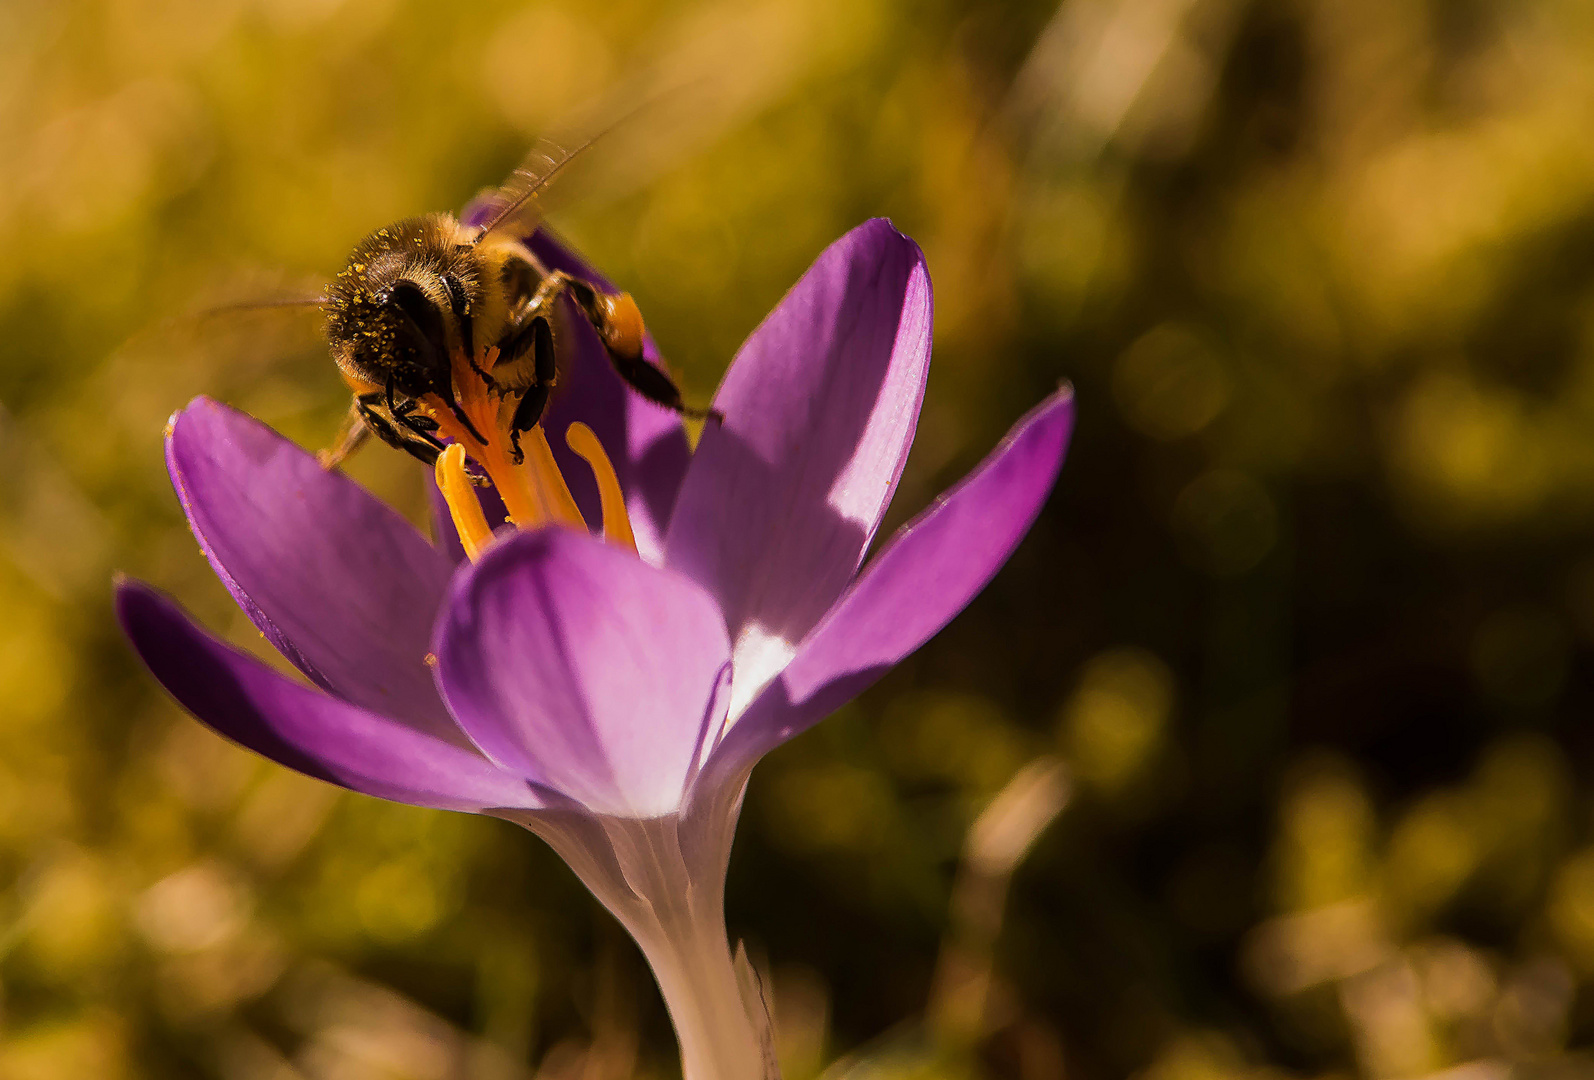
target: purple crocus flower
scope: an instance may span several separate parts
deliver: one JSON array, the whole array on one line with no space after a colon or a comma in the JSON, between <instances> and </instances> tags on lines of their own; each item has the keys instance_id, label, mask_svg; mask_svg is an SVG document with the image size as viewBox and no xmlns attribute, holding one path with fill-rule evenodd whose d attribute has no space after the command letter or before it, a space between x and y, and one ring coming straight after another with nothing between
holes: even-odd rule
<instances>
[{"instance_id":1,"label":"purple crocus flower","mask_svg":"<svg viewBox=\"0 0 1594 1080\"><path fill-rule=\"evenodd\" d=\"M215 731L293 769L366 794L417 805L489 814L519 823L546 839L636 938L656 975L677 1031L687 1080L737 1080L774 1074L766 1015L730 953L722 914L725 872L745 783L758 758L843 705L939 630L989 581L1030 526L1057 477L1072 427L1072 394L1063 388L1032 411L977 469L863 562L901 472L915 429L930 357L932 292L920 249L879 219L834 243L741 348L713 402L725 421L709 425L693 453L676 418L624 390L584 326L569 334L570 371L545 423L550 431L584 420L612 460L623 511L562 446L551 453L585 521L628 519L636 551L574 527L502 528L467 562L445 516L438 545L357 485L249 417L201 397L175 417L166 436L169 471L193 531L213 566L253 621L314 686L286 677L205 632L150 586L124 580L116 594L121 623L144 661L175 698ZM590 272L542 234L531 241L548 264Z\"/></svg>"}]
</instances>

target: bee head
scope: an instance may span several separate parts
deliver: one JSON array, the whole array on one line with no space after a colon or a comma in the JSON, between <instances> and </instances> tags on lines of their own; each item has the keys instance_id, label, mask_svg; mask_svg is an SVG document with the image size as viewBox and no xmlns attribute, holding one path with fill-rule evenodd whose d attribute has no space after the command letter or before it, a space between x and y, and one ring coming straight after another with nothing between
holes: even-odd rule
<instances>
[{"instance_id":1,"label":"bee head","mask_svg":"<svg viewBox=\"0 0 1594 1080\"><path fill-rule=\"evenodd\" d=\"M471 348L465 324L474 277L456 254L457 226L448 215L429 215L401 221L373 232L356 246L346 265L330 285L325 306L328 335L335 359L346 374L380 387L391 381L396 391L413 398L435 391L447 398L451 351Z\"/></svg>"},{"instance_id":2,"label":"bee head","mask_svg":"<svg viewBox=\"0 0 1594 1080\"><path fill-rule=\"evenodd\" d=\"M404 276L379 289L335 290L328 303L329 336L340 364L363 380L380 385L392 379L396 390L414 398L436 389L449 378L449 351L445 317L439 304L419 282Z\"/></svg>"}]
</instances>

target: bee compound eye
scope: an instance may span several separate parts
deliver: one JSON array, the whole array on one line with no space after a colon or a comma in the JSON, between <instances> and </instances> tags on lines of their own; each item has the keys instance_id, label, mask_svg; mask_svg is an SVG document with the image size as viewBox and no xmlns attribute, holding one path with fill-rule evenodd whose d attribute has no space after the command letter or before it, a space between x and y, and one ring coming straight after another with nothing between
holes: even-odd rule
<instances>
[{"instance_id":1,"label":"bee compound eye","mask_svg":"<svg viewBox=\"0 0 1594 1080\"><path fill-rule=\"evenodd\" d=\"M463 317L469 313L470 307L469 295L464 284L458 276L453 273L445 273L442 278L443 284L448 296L450 306L454 314L459 317Z\"/></svg>"},{"instance_id":2,"label":"bee compound eye","mask_svg":"<svg viewBox=\"0 0 1594 1080\"><path fill-rule=\"evenodd\" d=\"M427 321L437 318L437 307L419 285L407 279L397 282L378 296L383 306L395 308L423 327Z\"/></svg>"},{"instance_id":3,"label":"bee compound eye","mask_svg":"<svg viewBox=\"0 0 1594 1080\"><path fill-rule=\"evenodd\" d=\"M397 311L401 315L400 325L407 333L416 348L428 355L429 366L434 366L447 356L446 337L443 317L437 306L418 285L411 281L404 280L395 284L382 295L383 306Z\"/></svg>"}]
</instances>

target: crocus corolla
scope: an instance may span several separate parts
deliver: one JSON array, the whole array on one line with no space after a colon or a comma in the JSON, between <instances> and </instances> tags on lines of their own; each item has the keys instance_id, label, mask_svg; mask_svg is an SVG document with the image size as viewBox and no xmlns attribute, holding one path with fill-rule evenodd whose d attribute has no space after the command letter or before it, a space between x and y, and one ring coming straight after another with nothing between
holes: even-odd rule
<instances>
[{"instance_id":1,"label":"crocus corolla","mask_svg":"<svg viewBox=\"0 0 1594 1080\"><path fill-rule=\"evenodd\" d=\"M945 625L992 577L1030 526L1057 477L1072 427L1072 393L1061 389L1028 414L980 466L863 562L904 466L920 409L931 347L932 288L920 248L879 219L862 225L831 246L743 345L713 400L723 422L709 421L693 451L677 418L624 389L589 329L573 320L564 333L568 371L543 425L568 441L535 435L522 466L482 445L444 454L437 473L445 507L436 544L360 487L251 418L202 397L172 419L166 442L169 471L192 530L212 565L257 627L314 686L308 686L217 640L149 586L123 580L117 598L120 620L144 662L179 702L219 733L299 772L388 800L505 817L543 836L636 939L655 973L676 1029L687 1080L738 1080L775 1074L767 1017L753 979L731 956L722 912L726 869L745 784L758 758L844 704ZM542 234L529 241L546 264L591 275L570 253ZM492 474L504 506L465 478L465 450ZM496 424L485 394L479 422Z\"/></svg>"}]
</instances>

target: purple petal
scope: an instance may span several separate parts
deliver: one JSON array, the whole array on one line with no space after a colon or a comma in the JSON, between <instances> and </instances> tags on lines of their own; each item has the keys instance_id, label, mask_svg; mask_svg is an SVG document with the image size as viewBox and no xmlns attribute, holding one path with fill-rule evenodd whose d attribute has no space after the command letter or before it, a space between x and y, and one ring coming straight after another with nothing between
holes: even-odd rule
<instances>
[{"instance_id":1,"label":"purple petal","mask_svg":"<svg viewBox=\"0 0 1594 1080\"><path fill-rule=\"evenodd\" d=\"M441 701L424 660L433 623L454 568L449 559L400 516L341 473L324 471L314 458L255 419L201 397L174 418L167 437L167 466L194 535L221 579L265 636L312 681L353 704L394 717L435 736L464 743Z\"/></svg>"},{"instance_id":2,"label":"purple petal","mask_svg":"<svg viewBox=\"0 0 1594 1080\"><path fill-rule=\"evenodd\" d=\"M1030 412L980 466L895 536L800 647L784 671L732 725L709 766L714 772L747 764L835 711L939 631L984 588L1030 528L1054 483L1066 450L1074 419L1073 390L1064 387Z\"/></svg>"},{"instance_id":3,"label":"purple petal","mask_svg":"<svg viewBox=\"0 0 1594 1080\"><path fill-rule=\"evenodd\" d=\"M735 644L736 699L741 700L772 677L851 581L897 484L915 428L930 356L932 290L922 254L914 243L879 218L855 229L829 248L741 348L714 400L726 420L708 425L688 470L666 540L666 563L693 576L719 600Z\"/></svg>"},{"instance_id":4,"label":"purple petal","mask_svg":"<svg viewBox=\"0 0 1594 1080\"><path fill-rule=\"evenodd\" d=\"M125 632L147 666L178 702L218 733L289 768L369 795L422 806L471 812L506 808L537 809L543 803L523 779L498 768L478 753L423 733L404 723L351 705L295 682L221 642L194 625L174 603L140 582L122 581L116 589L116 610Z\"/></svg>"},{"instance_id":5,"label":"purple petal","mask_svg":"<svg viewBox=\"0 0 1594 1080\"><path fill-rule=\"evenodd\" d=\"M460 724L490 758L595 811L652 817L677 808L708 728L717 730L725 712L725 695L717 692L730 650L722 621L712 599L689 580L586 535L553 526L498 542L457 581L437 633L438 681Z\"/></svg>"}]
</instances>

